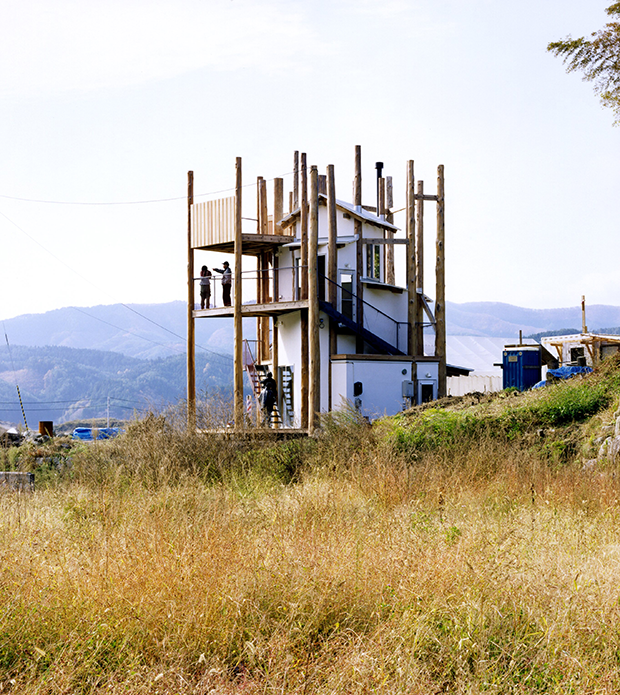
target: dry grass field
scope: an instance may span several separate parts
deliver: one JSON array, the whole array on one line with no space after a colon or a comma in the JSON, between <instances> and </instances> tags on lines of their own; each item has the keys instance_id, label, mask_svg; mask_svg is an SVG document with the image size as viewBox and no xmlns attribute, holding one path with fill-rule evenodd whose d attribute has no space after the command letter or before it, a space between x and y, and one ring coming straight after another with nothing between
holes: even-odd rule
<instances>
[{"instance_id":1,"label":"dry grass field","mask_svg":"<svg viewBox=\"0 0 620 695\"><path fill-rule=\"evenodd\" d=\"M40 452L4 453L4 464L36 468L38 488L34 494L0 494L0 693L74 694L391 693L617 693L620 689L620 486L615 465L603 462L583 470L602 428L613 423L620 393L618 364L610 363L596 375L537 393L475 399L444 407L421 408L368 427L349 412L325 419L321 437L304 442L244 445L191 435L161 416L134 423L122 438L72 448L70 460L41 465Z\"/></svg>"}]
</instances>

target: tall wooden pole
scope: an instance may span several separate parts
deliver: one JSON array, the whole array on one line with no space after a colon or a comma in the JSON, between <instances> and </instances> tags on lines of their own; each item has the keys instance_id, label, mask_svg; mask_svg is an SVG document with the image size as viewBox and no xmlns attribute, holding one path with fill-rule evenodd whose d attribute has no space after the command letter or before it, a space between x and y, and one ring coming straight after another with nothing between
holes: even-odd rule
<instances>
[{"instance_id":1,"label":"tall wooden pole","mask_svg":"<svg viewBox=\"0 0 620 695\"><path fill-rule=\"evenodd\" d=\"M423 328L424 318L424 308L421 293L424 294L424 186L424 182L418 179L417 186L418 195L417 198L417 217L416 240L416 278L417 282L416 293L416 319L415 321L418 356L424 356L424 332Z\"/></svg>"},{"instance_id":2,"label":"tall wooden pole","mask_svg":"<svg viewBox=\"0 0 620 695\"><path fill-rule=\"evenodd\" d=\"M188 259L187 264L188 286L187 325L187 426L189 431L196 431L196 391L195 368L195 344L194 305L195 301L194 278L194 253L192 245L192 216L193 194L193 171L188 171L188 188L187 203L188 207L187 222L187 243Z\"/></svg>"},{"instance_id":3,"label":"tall wooden pole","mask_svg":"<svg viewBox=\"0 0 620 695\"><path fill-rule=\"evenodd\" d=\"M441 398L447 395L446 350L445 286L445 250L444 246L445 238L444 195L444 166L439 164L437 180L437 227L436 258L436 298L435 309L436 331L436 342L435 353L439 361L438 397Z\"/></svg>"},{"instance_id":4,"label":"tall wooden pole","mask_svg":"<svg viewBox=\"0 0 620 695\"><path fill-rule=\"evenodd\" d=\"M316 166L311 166L310 181L308 258L309 262L308 299L309 366L309 419L308 430L311 435L319 425L320 401L321 403L319 320L318 277L318 171Z\"/></svg>"},{"instance_id":5,"label":"tall wooden pole","mask_svg":"<svg viewBox=\"0 0 620 695\"><path fill-rule=\"evenodd\" d=\"M356 236L356 270L355 275L356 313L355 319L358 324L363 325L363 285L361 279L364 274L363 261L363 253L362 222L355 218L354 223L354 233ZM355 167L354 190L354 205L358 208L358 212L361 212L362 206L362 175L361 152L361 146L357 145L355 148ZM356 337L356 353L363 353L364 347L364 341L362 337L358 335Z\"/></svg>"},{"instance_id":6,"label":"tall wooden pole","mask_svg":"<svg viewBox=\"0 0 620 695\"><path fill-rule=\"evenodd\" d=\"M328 266L327 270L328 282L328 289L327 298L332 307L337 308L337 216L334 165L327 165L327 198L328 220ZM337 351L337 336L335 323L330 317L329 322L329 350L328 373L328 410L332 410L332 367L331 358ZM319 282L325 282L324 278L319 278Z\"/></svg>"},{"instance_id":7,"label":"tall wooden pole","mask_svg":"<svg viewBox=\"0 0 620 695\"><path fill-rule=\"evenodd\" d=\"M274 178L274 202L273 225L273 233L276 235L280 235L282 231L280 223L283 217L283 178Z\"/></svg>"},{"instance_id":8,"label":"tall wooden pole","mask_svg":"<svg viewBox=\"0 0 620 695\"><path fill-rule=\"evenodd\" d=\"M301 299L308 299L308 197L307 168L306 153L301 153L301 198L300 202L301 210L301 256L300 260L301 266Z\"/></svg>"},{"instance_id":9,"label":"tall wooden pole","mask_svg":"<svg viewBox=\"0 0 620 695\"><path fill-rule=\"evenodd\" d=\"M233 287L234 293L234 420L236 429L241 429L244 424L243 379L243 351L242 316L241 312L242 304L242 188L242 162L241 157L236 157L235 218L234 257L234 283Z\"/></svg>"},{"instance_id":10,"label":"tall wooden pole","mask_svg":"<svg viewBox=\"0 0 620 695\"><path fill-rule=\"evenodd\" d=\"M307 170L306 153L301 153L301 193L299 202L301 225L300 235L301 239L300 269L301 275L301 299L308 299L308 209ZM308 317L308 309L300 309L301 344L301 402L300 406L301 424L302 429L308 428L308 408L309 374Z\"/></svg>"},{"instance_id":11,"label":"tall wooden pole","mask_svg":"<svg viewBox=\"0 0 620 695\"><path fill-rule=\"evenodd\" d=\"M412 358L418 355L416 326L417 284L416 274L415 203L415 191L414 160L409 160L407 164L406 218L407 254L407 272L408 308L408 353Z\"/></svg>"},{"instance_id":12,"label":"tall wooden pole","mask_svg":"<svg viewBox=\"0 0 620 695\"><path fill-rule=\"evenodd\" d=\"M292 204L290 207L289 212L291 212L299 206L299 152L295 150L294 155L294 162L293 183L292 200Z\"/></svg>"}]
</instances>

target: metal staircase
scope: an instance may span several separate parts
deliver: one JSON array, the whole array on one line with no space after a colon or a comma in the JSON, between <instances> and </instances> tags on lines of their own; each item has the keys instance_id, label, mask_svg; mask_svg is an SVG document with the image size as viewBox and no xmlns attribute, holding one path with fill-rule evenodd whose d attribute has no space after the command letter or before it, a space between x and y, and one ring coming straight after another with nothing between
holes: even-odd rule
<instances>
[{"instance_id":1,"label":"metal staircase","mask_svg":"<svg viewBox=\"0 0 620 695\"><path fill-rule=\"evenodd\" d=\"M367 329L362 325L347 317L337 310L327 301L319 301L320 309L341 326L350 330L361 337L366 342L381 354L394 355L404 355L405 353Z\"/></svg>"}]
</instances>

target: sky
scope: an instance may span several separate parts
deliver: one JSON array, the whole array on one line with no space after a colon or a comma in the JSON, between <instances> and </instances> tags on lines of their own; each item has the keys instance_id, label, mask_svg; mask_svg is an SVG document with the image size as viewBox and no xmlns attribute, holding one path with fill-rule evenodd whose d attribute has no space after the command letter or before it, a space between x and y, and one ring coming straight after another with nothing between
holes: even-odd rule
<instances>
[{"instance_id":1,"label":"sky","mask_svg":"<svg viewBox=\"0 0 620 695\"><path fill-rule=\"evenodd\" d=\"M330 163L335 166L337 197L350 201L356 144L362 147L364 204L375 204L374 163L384 161L384 174L393 177L396 208L404 207L406 162L412 159L428 193L434 192L438 164L444 164L446 180L446 297L451 302L494 301L535 308L576 307L584 294L588 303L620 305L620 128L613 128L613 112L602 108L591 86L545 50L551 40L586 35L604 26L606 0L242 0L2 0L0 20L0 320L70 306L166 302L186 298L187 171L193 170L196 202L233 194L236 156L243 158L244 215L255 216L255 177L284 177L286 192L292 188L293 151L303 151L322 174ZM426 209L427 272L433 271L434 210Z\"/></svg>"}]
</instances>

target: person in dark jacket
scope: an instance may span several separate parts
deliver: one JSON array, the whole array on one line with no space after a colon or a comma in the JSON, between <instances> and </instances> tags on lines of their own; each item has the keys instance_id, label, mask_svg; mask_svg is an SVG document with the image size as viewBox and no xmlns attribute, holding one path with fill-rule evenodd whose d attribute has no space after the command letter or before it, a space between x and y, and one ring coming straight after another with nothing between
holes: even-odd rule
<instances>
[{"instance_id":1,"label":"person in dark jacket","mask_svg":"<svg viewBox=\"0 0 620 695\"><path fill-rule=\"evenodd\" d=\"M261 406L263 413L263 425L271 426L273 410L277 400L277 384L271 372L268 372L265 379L261 383L262 388L261 397Z\"/></svg>"},{"instance_id":2,"label":"person in dark jacket","mask_svg":"<svg viewBox=\"0 0 620 695\"><path fill-rule=\"evenodd\" d=\"M231 306L232 273L228 261L223 261L223 269L214 268L215 271L222 274L222 284L223 302L224 306Z\"/></svg>"}]
</instances>

